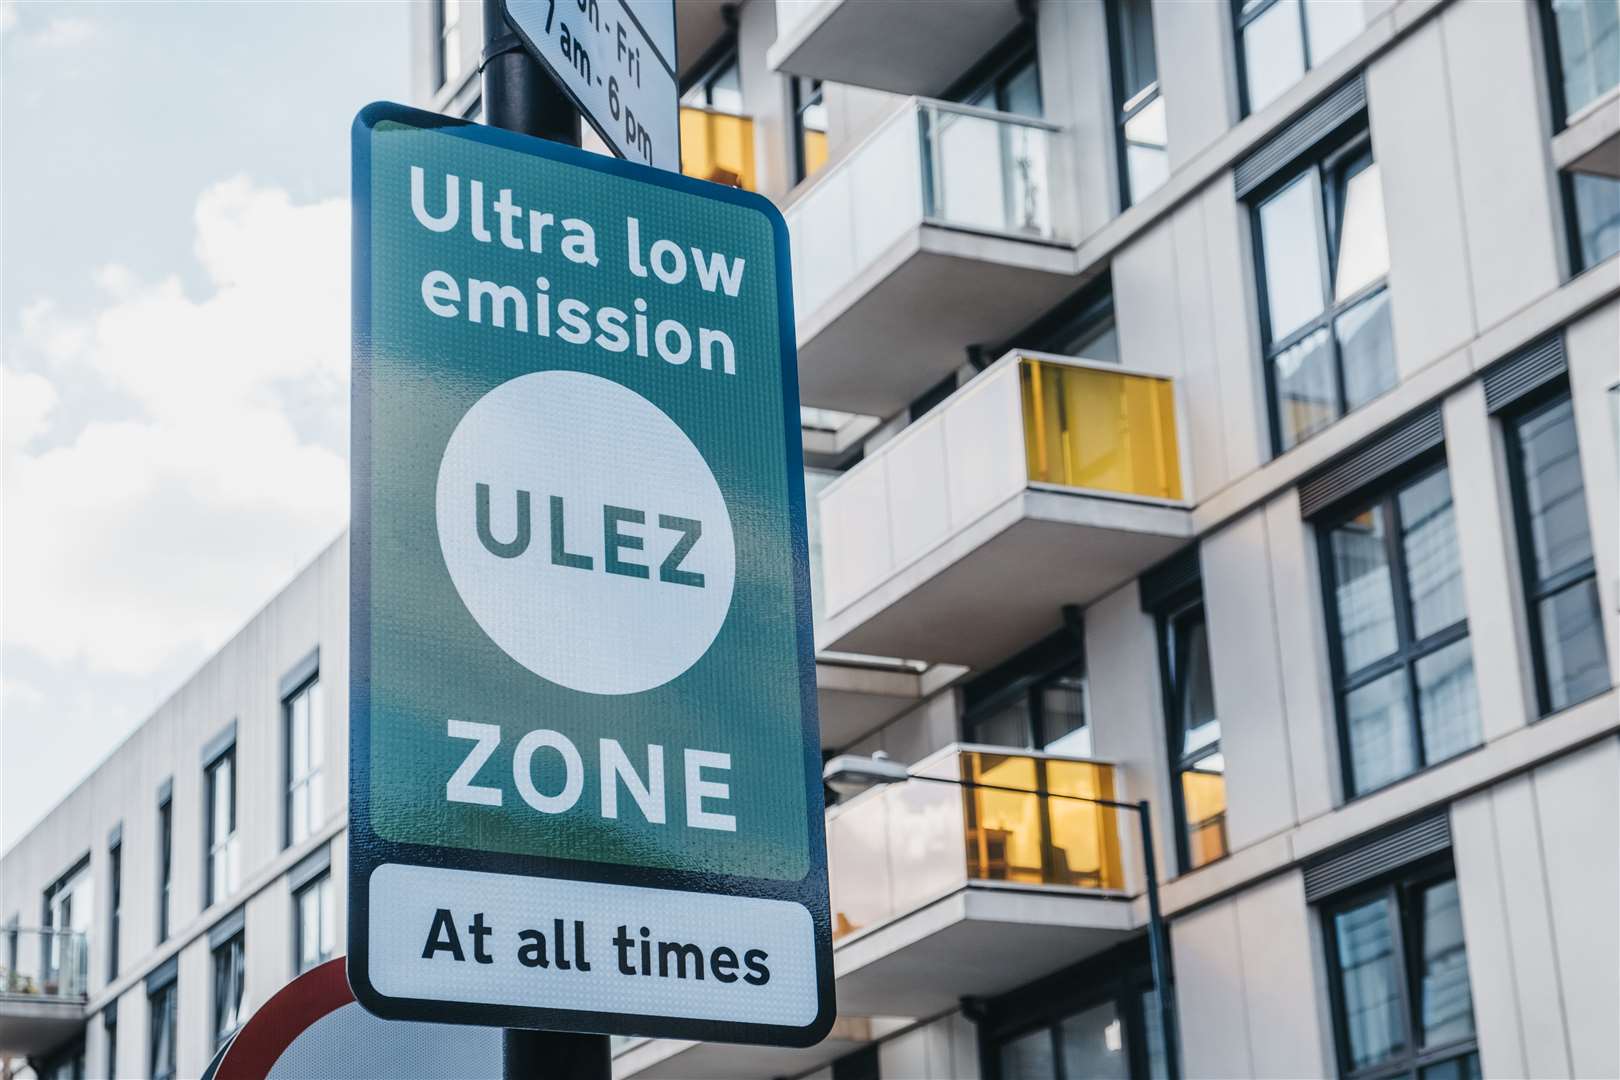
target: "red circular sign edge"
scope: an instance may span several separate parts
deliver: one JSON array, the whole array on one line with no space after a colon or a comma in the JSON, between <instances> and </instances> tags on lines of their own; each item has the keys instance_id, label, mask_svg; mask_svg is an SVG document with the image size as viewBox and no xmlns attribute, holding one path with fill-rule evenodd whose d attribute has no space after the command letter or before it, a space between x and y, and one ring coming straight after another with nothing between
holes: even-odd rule
<instances>
[{"instance_id":1,"label":"red circular sign edge","mask_svg":"<svg viewBox=\"0 0 1620 1080\"><path fill-rule=\"evenodd\" d=\"M345 957L336 957L299 976L281 988L255 1013L233 1039L216 1075L216 1080L265 1080L275 1063L295 1040L323 1017L356 1000L347 982Z\"/></svg>"}]
</instances>

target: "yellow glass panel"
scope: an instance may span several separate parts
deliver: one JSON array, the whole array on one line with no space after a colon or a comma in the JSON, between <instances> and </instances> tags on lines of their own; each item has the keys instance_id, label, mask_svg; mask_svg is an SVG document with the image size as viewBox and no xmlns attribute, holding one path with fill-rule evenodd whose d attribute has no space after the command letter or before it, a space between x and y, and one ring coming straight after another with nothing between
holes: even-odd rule
<instances>
[{"instance_id":1,"label":"yellow glass panel","mask_svg":"<svg viewBox=\"0 0 1620 1080\"><path fill-rule=\"evenodd\" d=\"M1013 792L970 787L963 790L967 806L969 875L973 878L1043 884L1043 834L1040 797L1036 792L1035 760L1026 757L971 753L964 755L965 777L971 783L1021 789Z\"/></svg>"},{"instance_id":2,"label":"yellow glass panel","mask_svg":"<svg viewBox=\"0 0 1620 1080\"><path fill-rule=\"evenodd\" d=\"M1192 866L1196 867L1222 857L1227 853L1226 825L1225 821L1226 805L1224 774L1217 772L1207 772L1190 769L1181 774L1184 813L1187 825L1187 841L1189 860Z\"/></svg>"},{"instance_id":3,"label":"yellow glass panel","mask_svg":"<svg viewBox=\"0 0 1620 1080\"><path fill-rule=\"evenodd\" d=\"M1094 888L1113 889L1123 887L1117 811L1113 808L1059 797L1049 799L1053 855L1053 878L1057 883ZM1109 766L1086 762L1047 760L1047 789L1054 796L1074 796L1090 799L1114 800L1113 768Z\"/></svg>"},{"instance_id":4,"label":"yellow glass panel","mask_svg":"<svg viewBox=\"0 0 1620 1080\"><path fill-rule=\"evenodd\" d=\"M1021 363L1020 376L1027 464L1030 481L1166 499L1182 498L1173 388L1170 379L1025 359Z\"/></svg>"},{"instance_id":5,"label":"yellow glass panel","mask_svg":"<svg viewBox=\"0 0 1620 1080\"><path fill-rule=\"evenodd\" d=\"M754 132L751 118L683 106L680 110L680 130L683 174L734 187L755 190Z\"/></svg>"},{"instance_id":6,"label":"yellow glass panel","mask_svg":"<svg viewBox=\"0 0 1620 1080\"><path fill-rule=\"evenodd\" d=\"M828 143L826 133L809 129L803 131L805 174L806 178L815 173L825 165L828 155Z\"/></svg>"}]
</instances>

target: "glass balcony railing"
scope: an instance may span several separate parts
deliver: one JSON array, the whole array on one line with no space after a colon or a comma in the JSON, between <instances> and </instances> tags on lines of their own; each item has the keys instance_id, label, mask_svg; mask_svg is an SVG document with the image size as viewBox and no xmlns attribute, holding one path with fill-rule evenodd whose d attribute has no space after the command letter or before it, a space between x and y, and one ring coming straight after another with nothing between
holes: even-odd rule
<instances>
[{"instance_id":1,"label":"glass balcony railing","mask_svg":"<svg viewBox=\"0 0 1620 1080\"><path fill-rule=\"evenodd\" d=\"M692 106L681 106L679 116L683 174L750 191L756 190L756 178L753 122L751 118Z\"/></svg>"},{"instance_id":2,"label":"glass balcony railing","mask_svg":"<svg viewBox=\"0 0 1620 1080\"><path fill-rule=\"evenodd\" d=\"M7 927L0 930L0 994L63 1000L84 1000L87 995L88 950L86 936L82 931Z\"/></svg>"},{"instance_id":3,"label":"glass balcony railing","mask_svg":"<svg viewBox=\"0 0 1620 1080\"><path fill-rule=\"evenodd\" d=\"M1025 357L1020 360L1019 373L1026 460L1029 482L1171 500L1183 498L1173 385L1171 379L1133 372Z\"/></svg>"},{"instance_id":4,"label":"glass balcony railing","mask_svg":"<svg viewBox=\"0 0 1620 1080\"><path fill-rule=\"evenodd\" d=\"M926 223L1036 241L1062 240L1053 212L1052 165L1057 128L1039 119L915 97L842 158L820 170L786 211L794 246L796 299L802 312L812 312L893 246L908 231Z\"/></svg>"},{"instance_id":5,"label":"glass balcony railing","mask_svg":"<svg viewBox=\"0 0 1620 1080\"><path fill-rule=\"evenodd\" d=\"M952 747L920 763L913 771L920 775L989 786L995 790L919 778L867 793L829 810L827 827L833 930L835 940L884 923L973 882L1000 882L1117 892L1125 889L1117 810L1060 796L1114 799L1114 768L1108 764L1028 752Z\"/></svg>"}]
</instances>

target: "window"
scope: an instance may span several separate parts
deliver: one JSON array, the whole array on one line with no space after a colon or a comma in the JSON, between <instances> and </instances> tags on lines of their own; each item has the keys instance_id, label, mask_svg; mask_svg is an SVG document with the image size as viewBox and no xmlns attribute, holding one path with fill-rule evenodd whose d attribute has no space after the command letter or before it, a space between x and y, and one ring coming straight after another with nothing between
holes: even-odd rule
<instances>
[{"instance_id":1,"label":"window","mask_svg":"<svg viewBox=\"0 0 1620 1080\"><path fill-rule=\"evenodd\" d=\"M85 936L93 922L94 890L89 855L84 855L76 865L44 891L44 928L48 933L44 943L46 993L76 994L85 992L88 956L85 946Z\"/></svg>"},{"instance_id":2,"label":"window","mask_svg":"<svg viewBox=\"0 0 1620 1080\"><path fill-rule=\"evenodd\" d=\"M173 1080L177 1075L176 1031L177 1023L177 982L172 980L149 991L148 1042L148 1076L155 1080Z\"/></svg>"},{"instance_id":3,"label":"window","mask_svg":"<svg viewBox=\"0 0 1620 1080\"><path fill-rule=\"evenodd\" d=\"M123 1074L118 1071L117 1004L116 1000L103 1011L105 1076L115 1078Z\"/></svg>"},{"instance_id":4,"label":"window","mask_svg":"<svg viewBox=\"0 0 1620 1080\"><path fill-rule=\"evenodd\" d=\"M740 69L735 42L729 49L699 77L691 84L681 98L681 104L705 108L734 115L741 114L743 105L740 82Z\"/></svg>"},{"instance_id":5,"label":"window","mask_svg":"<svg viewBox=\"0 0 1620 1080\"><path fill-rule=\"evenodd\" d=\"M794 159L796 181L801 181L818 171L825 165L828 155L827 137L828 121L821 80L795 76L791 82L794 114Z\"/></svg>"},{"instance_id":6,"label":"window","mask_svg":"<svg viewBox=\"0 0 1620 1080\"><path fill-rule=\"evenodd\" d=\"M158 808L158 827L159 843L158 858L157 943L161 944L168 939L171 927L173 829L172 798L167 792L167 784Z\"/></svg>"},{"instance_id":7,"label":"window","mask_svg":"<svg viewBox=\"0 0 1620 1080\"><path fill-rule=\"evenodd\" d=\"M1119 140L1122 203L1125 207L1139 201L1163 184L1169 175L1165 105L1158 82L1150 0L1112 0L1108 7Z\"/></svg>"},{"instance_id":8,"label":"window","mask_svg":"<svg viewBox=\"0 0 1620 1080\"><path fill-rule=\"evenodd\" d=\"M989 110L1038 118L1044 115L1035 36L1028 25L1019 28L996 45L939 96L943 99Z\"/></svg>"},{"instance_id":9,"label":"window","mask_svg":"<svg viewBox=\"0 0 1620 1080\"><path fill-rule=\"evenodd\" d=\"M1550 81L1555 101L1556 119L1560 128L1570 118L1620 85L1620 0L1541 0L1543 29L1550 34L1549 51L1553 61Z\"/></svg>"},{"instance_id":10,"label":"window","mask_svg":"<svg viewBox=\"0 0 1620 1080\"><path fill-rule=\"evenodd\" d=\"M1457 886L1448 865L1339 900L1324 909L1340 1075L1357 1080L1415 1077L1419 1080L1479 1080L1480 1074Z\"/></svg>"},{"instance_id":11,"label":"window","mask_svg":"<svg viewBox=\"0 0 1620 1080\"><path fill-rule=\"evenodd\" d=\"M334 935L336 923L332 885L329 873L323 873L296 892L294 898L295 923L294 927L295 971L300 974L332 958L335 953Z\"/></svg>"},{"instance_id":12,"label":"window","mask_svg":"<svg viewBox=\"0 0 1620 1080\"><path fill-rule=\"evenodd\" d=\"M1275 452L1281 453L1396 385L1387 285L1389 261L1379 166L1373 159L1369 140L1364 132L1347 145L1338 147L1259 201L1253 210L1261 285L1262 323Z\"/></svg>"},{"instance_id":13,"label":"window","mask_svg":"<svg viewBox=\"0 0 1620 1080\"><path fill-rule=\"evenodd\" d=\"M1601 622L1601 612L1572 405L1567 389L1561 388L1554 398L1535 403L1506 422L1519 529L1519 542L1534 652L1539 709L1543 715L1571 706L1608 688L1610 677Z\"/></svg>"},{"instance_id":14,"label":"window","mask_svg":"<svg viewBox=\"0 0 1620 1080\"><path fill-rule=\"evenodd\" d=\"M1361 31L1366 23L1360 4L1333 0L1235 0L1246 112L1257 112L1279 96L1311 69L1345 45Z\"/></svg>"},{"instance_id":15,"label":"window","mask_svg":"<svg viewBox=\"0 0 1620 1080\"><path fill-rule=\"evenodd\" d=\"M1177 846L1181 866L1188 871L1227 855L1226 800L1220 721L1215 707L1206 623L1201 595L1189 598L1160 617L1160 637L1172 770L1172 800L1177 823Z\"/></svg>"},{"instance_id":16,"label":"window","mask_svg":"<svg viewBox=\"0 0 1620 1080\"><path fill-rule=\"evenodd\" d=\"M993 356L1015 349L1025 349L1110 363L1120 363L1120 355L1110 279L1105 276L1069 298L994 351Z\"/></svg>"},{"instance_id":17,"label":"window","mask_svg":"<svg viewBox=\"0 0 1620 1080\"><path fill-rule=\"evenodd\" d=\"M987 1045L987 1080L1163 1080L1169 1075L1162 1039L1157 994L1152 987L1143 944L1115 950L990 1002L980 1028Z\"/></svg>"},{"instance_id":18,"label":"window","mask_svg":"<svg viewBox=\"0 0 1620 1080\"><path fill-rule=\"evenodd\" d=\"M236 800L235 749L233 745L208 764L205 770L206 869L204 907L211 905L233 894L239 885Z\"/></svg>"},{"instance_id":19,"label":"window","mask_svg":"<svg viewBox=\"0 0 1620 1080\"><path fill-rule=\"evenodd\" d=\"M1346 771L1346 789L1352 796L1365 794L1478 745L1481 739L1461 573L1457 552L1448 472L1442 464L1366 503L1320 532L1341 724L1341 752Z\"/></svg>"},{"instance_id":20,"label":"window","mask_svg":"<svg viewBox=\"0 0 1620 1080\"><path fill-rule=\"evenodd\" d=\"M1590 173L1568 172L1563 175L1564 193L1570 236L1572 266L1577 273L1590 268L1614 256L1620 249L1620 179Z\"/></svg>"},{"instance_id":21,"label":"window","mask_svg":"<svg viewBox=\"0 0 1620 1080\"><path fill-rule=\"evenodd\" d=\"M966 741L1000 747L1037 749L1052 753L1087 758L1091 753L1091 735L1088 722L1088 690L1083 670L1075 669L1032 679L1024 679L970 711L964 722Z\"/></svg>"},{"instance_id":22,"label":"window","mask_svg":"<svg viewBox=\"0 0 1620 1080\"><path fill-rule=\"evenodd\" d=\"M285 833L288 847L299 844L311 836L325 820L322 776L326 738L324 718L324 696L318 674L295 690L284 702L286 781Z\"/></svg>"},{"instance_id":23,"label":"window","mask_svg":"<svg viewBox=\"0 0 1620 1080\"><path fill-rule=\"evenodd\" d=\"M245 959L244 934L239 931L212 949L213 989L212 1036L216 1051L236 1031L245 1017L244 1000L245 977L244 972Z\"/></svg>"},{"instance_id":24,"label":"window","mask_svg":"<svg viewBox=\"0 0 1620 1080\"><path fill-rule=\"evenodd\" d=\"M456 82L463 73L462 30L461 26L462 0L437 0L439 39L438 43L439 83L441 87Z\"/></svg>"},{"instance_id":25,"label":"window","mask_svg":"<svg viewBox=\"0 0 1620 1080\"><path fill-rule=\"evenodd\" d=\"M110 892L108 934L108 981L116 978L119 971L119 960L122 898L122 840L114 840L109 847L109 886Z\"/></svg>"}]
</instances>

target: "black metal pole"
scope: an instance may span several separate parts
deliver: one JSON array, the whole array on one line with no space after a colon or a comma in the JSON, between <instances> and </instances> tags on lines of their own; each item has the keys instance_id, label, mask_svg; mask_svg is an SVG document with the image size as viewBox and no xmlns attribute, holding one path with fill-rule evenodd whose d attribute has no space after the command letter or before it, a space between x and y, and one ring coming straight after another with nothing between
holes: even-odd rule
<instances>
[{"instance_id":1,"label":"black metal pole","mask_svg":"<svg viewBox=\"0 0 1620 1080\"><path fill-rule=\"evenodd\" d=\"M576 146L580 145L581 117L570 98L537 60L530 56L505 20L504 0L483 0L484 46L481 63L483 120L486 124ZM607 1035L510 1029L503 1031L503 1072L505 1080L611 1080L611 1049Z\"/></svg>"},{"instance_id":2,"label":"black metal pole","mask_svg":"<svg viewBox=\"0 0 1620 1080\"><path fill-rule=\"evenodd\" d=\"M1148 900L1150 961L1158 1003L1158 1016L1168 1075L1172 1078L1180 1076L1178 1045L1174 1012L1174 996L1168 979L1167 944L1165 937L1165 926L1159 903L1157 874L1149 804L1144 800L1135 804L1140 825L1145 874L1145 889Z\"/></svg>"},{"instance_id":3,"label":"black metal pole","mask_svg":"<svg viewBox=\"0 0 1620 1080\"><path fill-rule=\"evenodd\" d=\"M506 22L504 0L483 0L484 46L481 65L483 117L486 124L576 146L580 145L581 117L572 100L536 59L530 56L515 33Z\"/></svg>"}]
</instances>

